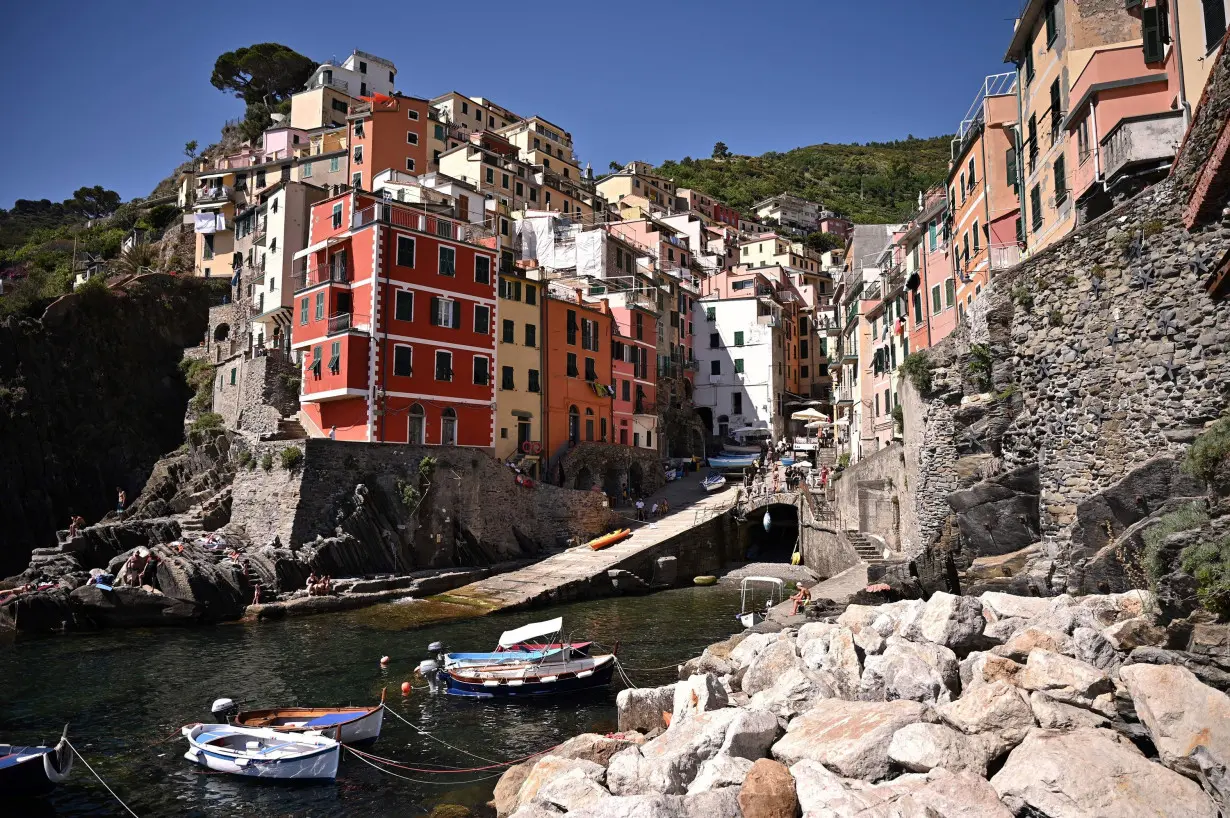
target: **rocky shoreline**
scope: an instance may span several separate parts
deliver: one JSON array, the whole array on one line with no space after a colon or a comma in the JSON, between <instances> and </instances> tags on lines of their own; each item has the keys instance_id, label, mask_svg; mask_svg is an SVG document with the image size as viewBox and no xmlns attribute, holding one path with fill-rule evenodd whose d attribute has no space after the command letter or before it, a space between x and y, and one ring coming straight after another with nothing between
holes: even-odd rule
<instances>
[{"instance_id":1,"label":"rocky shoreline","mask_svg":"<svg viewBox=\"0 0 1230 818\"><path fill-rule=\"evenodd\" d=\"M1163 624L1149 592L1046 598L987 592L978 597L936 593L928 599L848 606L840 614L794 626L772 621L713 645L679 667L679 682L664 687L627 689L618 694L618 734L578 736L539 758L508 769L495 788L493 806L500 817L527 818L790 818L794 816L875 818L1156 816L1214 818L1230 808L1230 628L1203 611Z\"/></svg>"}]
</instances>

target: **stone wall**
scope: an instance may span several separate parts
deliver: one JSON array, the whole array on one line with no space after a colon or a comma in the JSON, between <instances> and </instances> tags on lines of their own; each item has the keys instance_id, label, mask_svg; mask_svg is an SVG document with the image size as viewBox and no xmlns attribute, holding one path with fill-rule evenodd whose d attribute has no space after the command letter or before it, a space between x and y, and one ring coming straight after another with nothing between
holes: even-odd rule
<instances>
[{"instance_id":1,"label":"stone wall","mask_svg":"<svg viewBox=\"0 0 1230 818\"><path fill-rule=\"evenodd\" d=\"M293 388L293 380L299 376L298 368L289 358L277 351L258 356L240 354L224 359L218 365L214 380L213 408L223 417L226 428L243 430L258 435L271 434L278 431L278 420L295 415L299 411L298 396ZM230 383L233 370L235 382Z\"/></svg>"},{"instance_id":2,"label":"stone wall","mask_svg":"<svg viewBox=\"0 0 1230 818\"><path fill-rule=\"evenodd\" d=\"M836 517L829 505L820 501L801 503L799 522L799 545L804 565L822 578L832 577L859 563L861 559L848 540L839 529Z\"/></svg>"},{"instance_id":3,"label":"stone wall","mask_svg":"<svg viewBox=\"0 0 1230 818\"><path fill-rule=\"evenodd\" d=\"M564 476L564 486L583 491L596 486L613 498L621 496L621 486L627 486L634 494L639 481L641 495L646 496L655 492L666 482L661 458L656 450L602 443L581 443L567 452L560 461ZM558 474L551 474L546 476L552 483L557 482Z\"/></svg>"},{"instance_id":4,"label":"stone wall","mask_svg":"<svg viewBox=\"0 0 1230 818\"><path fill-rule=\"evenodd\" d=\"M902 444L894 442L887 447L860 460L840 473L834 484L833 492L836 521L843 530L856 530L882 538L888 547L899 552L904 541L917 541L917 531L903 531L901 509L906 501L904 451Z\"/></svg>"},{"instance_id":5,"label":"stone wall","mask_svg":"<svg viewBox=\"0 0 1230 818\"><path fill-rule=\"evenodd\" d=\"M531 487L518 486L513 472L485 452L466 448L361 444L324 439L255 443L253 467L239 470L232 488L232 526L241 526L254 544L266 544L276 536L282 544L297 547L323 537L347 537L386 544L402 569L481 564L522 557L577 537L586 539L608 530L616 520L601 494L576 491L538 483ZM296 446L305 452L302 466L290 472L281 466L281 450ZM438 462L429 478L420 477L419 464L428 455ZM271 454L272 468L266 471L261 464L265 452Z\"/></svg>"},{"instance_id":6,"label":"stone wall","mask_svg":"<svg viewBox=\"0 0 1230 818\"><path fill-rule=\"evenodd\" d=\"M914 556L939 537L950 510L947 501L947 496L959 486L956 465L959 456L955 442L955 425L952 407L943 401L926 401L907 379L903 379L898 389L903 411L903 425L904 467L901 484L905 490L901 505L902 534L900 550L907 556Z\"/></svg>"}]
</instances>

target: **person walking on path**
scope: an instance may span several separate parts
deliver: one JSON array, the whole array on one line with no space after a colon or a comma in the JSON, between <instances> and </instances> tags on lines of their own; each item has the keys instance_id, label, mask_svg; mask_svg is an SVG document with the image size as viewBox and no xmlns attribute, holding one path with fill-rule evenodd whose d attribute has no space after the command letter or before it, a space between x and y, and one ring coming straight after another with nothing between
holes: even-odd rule
<instances>
[{"instance_id":1,"label":"person walking on path","mask_svg":"<svg viewBox=\"0 0 1230 818\"><path fill-rule=\"evenodd\" d=\"M637 520L642 522L645 521L645 510L644 512L645 505L643 499L638 498L635 504Z\"/></svg>"},{"instance_id":2,"label":"person walking on path","mask_svg":"<svg viewBox=\"0 0 1230 818\"><path fill-rule=\"evenodd\" d=\"M126 504L126 492L121 488L117 487L117 511L122 513L124 511Z\"/></svg>"}]
</instances>

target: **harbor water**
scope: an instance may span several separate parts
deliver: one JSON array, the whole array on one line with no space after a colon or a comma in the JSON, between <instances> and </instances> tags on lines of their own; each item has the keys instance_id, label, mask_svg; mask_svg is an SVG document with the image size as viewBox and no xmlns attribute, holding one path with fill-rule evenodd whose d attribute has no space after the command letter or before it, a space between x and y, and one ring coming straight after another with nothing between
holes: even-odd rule
<instances>
[{"instance_id":1,"label":"harbor water","mask_svg":"<svg viewBox=\"0 0 1230 818\"><path fill-rule=\"evenodd\" d=\"M423 688L401 695L402 681L425 685L412 674L430 642L439 640L455 650L491 650L502 631L538 619L563 615L568 637L619 646L619 656L637 686L653 686L675 681L675 665L737 631L738 590L721 585L569 604L531 613L445 621L434 603L417 601L394 603L343 614L196 629L126 630L22 642L0 649L0 741L36 744L53 740L67 722L71 742L139 816L401 816L426 814L439 804L481 805L489 800L500 769L441 775L396 769L397 779L344 752L337 782L288 784L249 780L210 772L182 758L187 742L178 736L181 724L210 720L210 703L219 696L232 698L248 707L362 705L377 702L384 687L391 710L431 736L424 736L386 712L381 740L367 751L419 768L476 768L537 753L582 732L615 730L615 695L622 683L604 691L548 702L486 702L431 695ZM79 761L70 780L49 797L21 805L22 815L112 816L123 812ZM383 654L392 659L385 669L378 662Z\"/></svg>"}]
</instances>

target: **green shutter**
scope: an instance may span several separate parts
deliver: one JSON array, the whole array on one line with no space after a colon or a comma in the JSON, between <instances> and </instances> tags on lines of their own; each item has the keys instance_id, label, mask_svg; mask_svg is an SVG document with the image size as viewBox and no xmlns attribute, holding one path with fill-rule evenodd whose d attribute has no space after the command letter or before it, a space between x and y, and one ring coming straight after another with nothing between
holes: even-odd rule
<instances>
[{"instance_id":1,"label":"green shutter","mask_svg":"<svg viewBox=\"0 0 1230 818\"><path fill-rule=\"evenodd\" d=\"M1164 57L1164 47L1161 28L1161 16L1157 7L1143 8L1141 12L1144 62L1148 64L1162 61Z\"/></svg>"},{"instance_id":2,"label":"green shutter","mask_svg":"<svg viewBox=\"0 0 1230 818\"><path fill-rule=\"evenodd\" d=\"M452 301L452 328L459 329L461 328L461 303L458 301Z\"/></svg>"},{"instance_id":3,"label":"green shutter","mask_svg":"<svg viewBox=\"0 0 1230 818\"><path fill-rule=\"evenodd\" d=\"M1019 176L1017 170L1017 152L1015 147L1007 149L1006 154L1006 176L1008 185L1013 188L1014 192L1018 192L1019 180Z\"/></svg>"}]
</instances>

